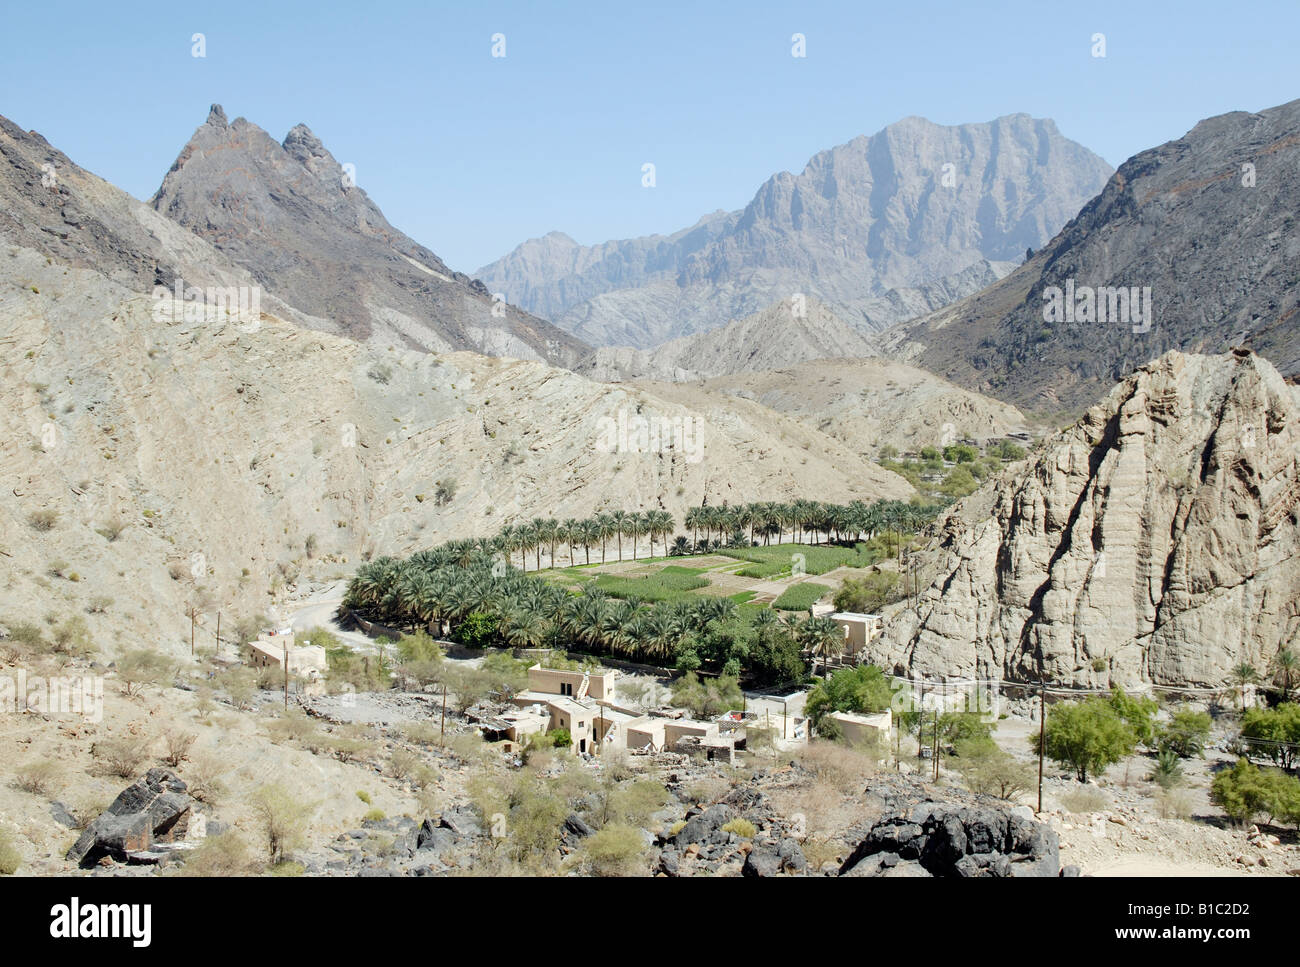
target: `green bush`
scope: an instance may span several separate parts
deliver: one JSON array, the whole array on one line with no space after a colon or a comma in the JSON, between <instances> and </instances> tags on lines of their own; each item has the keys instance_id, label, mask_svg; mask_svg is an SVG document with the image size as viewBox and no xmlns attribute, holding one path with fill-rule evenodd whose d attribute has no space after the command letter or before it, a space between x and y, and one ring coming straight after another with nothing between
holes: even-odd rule
<instances>
[{"instance_id":1,"label":"green bush","mask_svg":"<svg viewBox=\"0 0 1300 967\"><path fill-rule=\"evenodd\" d=\"M1230 819L1243 824L1253 821L1259 814L1293 825L1300 824L1300 779L1287 775L1278 769L1257 767L1245 759L1239 759L1232 768L1221 772L1213 779L1210 792L1211 801L1220 807Z\"/></svg>"},{"instance_id":2,"label":"green bush","mask_svg":"<svg viewBox=\"0 0 1300 967\"><path fill-rule=\"evenodd\" d=\"M750 821L746 819L738 817L729 821L721 827L724 832L733 833L741 838L752 839L756 834L757 830L754 824Z\"/></svg>"},{"instance_id":3,"label":"green bush","mask_svg":"<svg viewBox=\"0 0 1300 967\"><path fill-rule=\"evenodd\" d=\"M1297 765L1297 754L1300 749L1300 703L1283 703L1271 709L1248 708L1243 717L1241 735L1246 744L1255 754L1268 757L1277 765L1290 771Z\"/></svg>"},{"instance_id":4,"label":"green bush","mask_svg":"<svg viewBox=\"0 0 1300 967\"><path fill-rule=\"evenodd\" d=\"M1163 751L1169 751L1182 758L1188 758L1201 755L1212 728L1212 717L1207 713L1184 708L1174 712L1169 723L1159 731L1159 748Z\"/></svg>"}]
</instances>

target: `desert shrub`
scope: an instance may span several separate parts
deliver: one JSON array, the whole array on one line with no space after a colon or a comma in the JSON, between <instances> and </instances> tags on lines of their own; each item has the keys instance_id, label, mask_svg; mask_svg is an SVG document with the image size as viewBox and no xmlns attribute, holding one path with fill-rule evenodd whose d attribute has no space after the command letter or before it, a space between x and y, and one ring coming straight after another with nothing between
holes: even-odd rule
<instances>
[{"instance_id":1,"label":"desert shrub","mask_svg":"<svg viewBox=\"0 0 1300 967\"><path fill-rule=\"evenodd\" d=\"M1300 704L1288 702L1269 709L1252 708L1245 711L1242 721L1241 737L1246 746L1254 754L1268 757L1278 766L1287 770L1295 768L1300 750Z\"/></svg>"},{"instance_id":2,"label":"desert shrub","mask_svg":"<svg viewBox=\"0 0 1300 967\"><path fill-rule=\"evenodd\" d=\"M102 740L93 744L91 749L92 757L100 763L110 774L123 778L134 778L148 758L148 750L151 743L149 738L142 736L133 736L128 734Z\"/></svg>"},{"instance_id":3,"label":"desert shrub","mask_svg":"<svg viewBox=\"0 0 1300 967\"><path fill-rule=\"evenodd\" d=\"M733 833L738 836L744 838L753 838L756 834L757 830L753 823L746 819L738 817L731 820L722 826L722 830L729 833Z\"/></svg>"},{"instance_id":4,"label":"desert shrub","mask_svg":"<svg viewBox=\"0 0 1300 967\"><path fill-rule=\"evenodd\" d=\"M117 672L119 680L123 683L123 692L129 696L139 695L147 686L158 686L171 677L174 671L173 663L163 655L149 649L136 649L126 653L117 663Z\"/></svg>"},{"instance_id":5,"label":"desert shrub","mask_svg":"<svg viewBox=\"0 0 1300 967\"><path fill-rule=\"evenodd\" d=\"M1212 719L1209 713L1183 708L1175 711L1171 717L1171 721L1159 730L1158 741L1160 750L1169 750L1179 757L1188 758L1201 755L1212 728Z\"/></svg>"},{"instance_id":6,"label":"desert shrub","mask_svg":"<svg viewBox=\"0 0 1300 967\"><path fill-rule=\"evenodd\" d=\"M640 829L625 824L615 823L606 826L584 840L577 852L578 861L587 872L596 876L629 876L641 871L644 866L647 847Z\"/></svg>"},{"instance_id":7,"label":"desert shrub","mask_svg":"<svg viewBox=\"0 0 1300 967\"><path fill-rule=\"evenodd\" d=\"M406 749L398 748L393 750L390 757L389 770L392 777L399 780L409 779L420 765L420 760L418 756Z\"/></svg>"},{"instance_id":8,"label":"desert shrub","mask_svg":"<svg viewBox=\"0 0 1300 967\"><path fill-rule=\"evenodd\" d=\"M202 802L213 805L223 798L227 792L223 777L229 769L222 760L211 754L196 754L190 760L184 771L184 776L190 795Z\"/></svg>"},{"instance_id":9,"label":"desert shrub","mask_svg":"<svg viewBox=\"0 0 1300 967\"><path fill-rule=\"evenodd\" d=\"M280 784L270 784L261 787L253 793L249 801L265 844L271 863L279 863L285 860L287 851L295 848L304 840L307 824L315 808L302 802Z\"/></svg>"},{"instance_id":10,"label":"desert shrub","mask_svg":"<svg viewBox=\"0 0 1300 967\"><path fill-rule=\"evenodd\" d=\"M1101 790L1093 786L1086 785L1069 791L1060 797L1061 803L1068 812L1079 814L1101 811L1109 806L1109 799Z\"/></svg>"},{"instance_id":11,"label":"desert shrub","mask_svg":"<svg viewBox=\"0 0 1300 967\"><path fill-rule=\"evenodd\" d=\"M813 775L814 781L824 783L841 793L850 795L860 792L863 782L878 769L878 763L874 756L858 748L835 743L816 742L808 745L796 756L796 761Z\"/></svg>"},{"instance_id":12,"label":"desert shrub","mask_svg":"<svg viewBox=\"0 0 1300 967\"><path fill-rule=\"evenodd\" d=\"M60 772L56 763L48 760L35 760L19 767L15 773L15 784L22 790L39 795L48 795Z\"/></svg>"},{"instance_id":13,"label":"desert shrub","mask_svg":"<svg viewBox=\"0 0 1300 967\"><path fill-rule=\"evenodd\" d=\"M426 746L436 745L440 737L440 728L431 722L423 721L414 721L402 724L399 728L399 735L406 741L415 745Z\"/></svg>"},{"instance_id":14,"label":"desert shrub","mask_svg":"<svg viewBox=\"0 0 1300 967\"><path fill-rule=\"evenodd\" d=\"M163 740L166 750L162 760L173 769L178 768L183 762L189 758L189 751L196 740L196 735L176 728L170 728L164 731Z\"/></svg>"},{"instance_id":15,"label":"desert shrub","mask_svg":"<svg viewBox=\"0 0 1300 967\"><path fill-rule=\"evenodd\" d=\"M87 612L91 614L104 614L113 605L114 601L112 597L101 595L92 596L86 608Z\"/></svg>"},{"instance_id":16,"label":"desert shrub","mask_svg":"<svg viewBox=\"0 0 1300 967\"><path fill-rule=\"evenodd\" d=\"M668 805L672 798L665 787L658 782L646 778L629 781L619 781L611 778L611 787L607 789L605 800L607 807L606 821L621 821L638 826L646 826L652 814Z\"/></svg>"},{"instance_id":17,"label":"desert shrub","mask_svg":"<svg viewBox=\"0 0 1300 967\"><path fill-rule=\"evenodd\" d=\"M78 615L73 615L64 620L61 624L55 626L51 634L54 652L80 658L87 657L95 652L95 646L84 617Z\"/></svg>"},{"instance_id":18,"label":"desert shrub","mask_svg":"<svg viewBox=\"0 0 1300 967\"><path fill-rule=\"evenodd\" d=\"M202 877L221 877L238 876L250 872L255 865L246 842L236 831L232 830L208 837L194 850L189 853L183 865L177 869L174 875Z\"/></svg>"},{"instance_id":19,"label":"desert shrub","mask_svg":"<svg viewBox=\"0 0 1300 967\"><path fill-rule=\"evenodd\" d=\"M363 822L381 822L387 818L385 813L382 809L376 808L372 808L366 812L363 818Z\"/></svg>"},{"instance_id":20,"label":"desert shrub","mask_svg":"<svg viewBox=\"0 0 1300 967\"><path fill-rule=\"evenodd\" d=\"M1190 818L1192 814L1194 801L1190 792L1186 789L1172 788L1160 788L1154 796L1154 802L1158 815L1163 819L1175 819L1186 820Z\"/></svg>"},{"instance_id":21,"label":"desert shrub","mask_svg":"<svg viewBox=\"0 0 1300 967\"><path fill-rule=\"evenodd\" d=\"M58 511L53 509L43 509L34 512L29 515L29 523L32 528L39 532L47 532L53 529L57 524L59 517Z\"/></svg>"},{"instance_id":22,"label":"desert shrub","mask_svg":"<svg viewBox=\"0 0 1300 967\"><path fill-rule=\"evenodd\" d=\"M994 744L978 743L958 746L957 767L971 791L1012 801L1020 794L1034 787L1036 783L1036 771L1031 764L1018 760Z\"/></svg>"},{"instance_id":23,"label":"desert shrub","mask_svg":"<svg viewBox=\"0 0 1300 967\"><path fill-rule=\"evenodd\" d=\"M8 831L0 826L0 875L8 876L15 874L22 862L22 855L14 844Z\"/></svg>"},{"instance_id":24,"label":"desert shrub","mask_svg":"<svg viewBox=\"0 0 1300 967\"><path fill-rule=\"evenodd\" d=\"M106 539L109 543L116 541L127 526L126 522L119 518L113 518L100 527L96 529L96 532Z\"/></svg>"},{"instance_id":25,"label":"desert shrub","mask_svg":"<svg viewBox=\"0 0 1300 967\"><path fill-rule=\"evenodd\" d=\"M251 669L241 667L229 668L220 674L216 680L219 687L225 691L232 705L241 710L248 708L251 704L256 691L256 679Z\"/></svg>"},{"instance_id":26,"label":"desert shrub","mask_svg":"<svg viewBox=\"0 0 1300 967\"><path fill-rule=\"evenodd\" d=\"M309 745L317 733L317 727L311 718L301 711L296 709L290 709L279 718L267 723L266 728L273 741L291 741Z\"/></svg>"},{"instance_id":27,"label":"desert shrub","mask_svg":"<svg viewBox=\"0 0 1300 967\"><path fill-rule=\"evenodd\" d=\"M360 801L367 805L371 805L373 800L371 796L367 791L361 790L357 790L356 795Z\"/></svg>"}]
</instances>

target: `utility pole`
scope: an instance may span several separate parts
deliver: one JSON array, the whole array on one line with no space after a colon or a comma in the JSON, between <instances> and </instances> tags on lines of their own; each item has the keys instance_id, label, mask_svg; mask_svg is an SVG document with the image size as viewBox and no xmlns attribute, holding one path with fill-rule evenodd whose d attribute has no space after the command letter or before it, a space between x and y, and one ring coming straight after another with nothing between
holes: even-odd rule
<instances>
[{"instance_id":1,"label":"utility pole","mask_svg":"<svg viewBox=\"0 0 1300 967\"><path fill-rule=\"evenodd\" d=\"M938 782L939 774L939 712L937 707L934 712L933 723L932 754L934 761L934 781Z\"/></svg>"},{"instance_id":2,"label":"utility pole","mask_svg":"<svg viewBox=\"0 0 1300 967\"><path fill-rule=\"evenodd\" d=\"M191 605L191 657L195 657L195 637L196 615L196 609Z\"/></svg>"},{"instance_id":3,"label":"utility pole","mask_svg":"<svg viewBox=\"0 0 1300 967\"><path fill-rule=\"evenodd\" d=\"M1038 813L1042 813L1043 807L1042 801L1043 779L1043 767L1045 743L1045 684L1040 681L1040 732L1038 774Z\"/></svg>"},{"instance_id":4,"label":"utility pole","mask_svg":"<svg viewBox=\"0 0 1300 967\"><path fill-rule=\"evenodd\" d=\"M442 689L442 703L441 716L440 739L440 745L445 745L445 724L447 697L447 690L444 682Z\"/></svg>"},{"instance_id":5,"label":"utility pole","mask_svg":"<svg viewBox=\"0 0 1300 967\"><path fill-rule=\"evenodd\" d=\"M221 640L220 636L221 616L221 612L218 611L217 616L216 633L215 637L216 643L216 652L218 656L220 653Z\"/></svg>"},{"instance_id":6,"label":"utility pole","mask_svg":"<svg viewBox=\"0 0 1300 967\"><path fill-rule=\"evenodd\" d=\"M288 704L289 682L289 646L287 640L284 644L284 706L287 712Z\"/></svg>"}]
</instances>

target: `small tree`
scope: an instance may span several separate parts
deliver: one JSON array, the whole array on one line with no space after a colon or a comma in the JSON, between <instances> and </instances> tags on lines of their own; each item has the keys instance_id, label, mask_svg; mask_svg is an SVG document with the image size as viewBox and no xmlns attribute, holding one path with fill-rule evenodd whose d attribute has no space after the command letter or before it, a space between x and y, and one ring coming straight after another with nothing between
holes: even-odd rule
<instances>
[{"instance_id":1,"label":"small tree","mask_svg":"<svg viewBox=\"0 0 1300 967\"><path fill-rule=\"evenodd\" d=\"M117 674L123 685L123 692L129 696L139 695L147 686L160 685L173 671L173 665L166 657L149 649L137 649L129 652L117 661Z\"/></svg>"},{"instance_id":2,"label":"small tree","mask_svg":"<svg viewBox=\"0 0 1300 967\"><path fill-rule=\"evenodd\" d=\"M272 865L283 862L288 851L298 846L304 839L307 824L314 809L298 800L279 784L269 784L258 789L250 798L250 804L258 821Z\"/></svg>"},{"instance_id":3,"label":"small tree","mask_svg":"<svg viewBox=\"0 0 1300 967\"><path fill-rule=\"evenodd\" d=\"M1036 773L1030 764L1019 760L992 743L976 742L957 746L957 767L971 790L978 794L992 795L1005 800L1012 800L1035 785Z\"/></svg>"},{"instance_id":4,"label":"small tree","mask_svg":"<svg viewBox=\"0 0 1300 967\"><path fill-rule=\"evenodd\" d=\"M1295 767L1300 746L1300 703L1283 703L1271 709L1253 708L1246 711L1243 717L1241 735L1247 746L1259 754L1266 756L1283 769L1290 770Z\"/></svg>"},{"instance_id":5,"label":"small tree","mask_svg":"<svg viewBox=\"0 0 1300 967\"><path fill-rule=\"evenodd\" d=\"M1169 723L1159 731L1159 748L1163 751L1170 751L1180 758L1191 758L1202 754L1212 726L1212 718L1208 713L1182 708L1174 712Z\"/></svg>"},{"instance_id":6,"label":"small tree","mask_svg":"<svg viewBox=\"0 0 1300 967\"><path fill-rule=\"evenodd\" d=\"M1047 715L1044 737L1046 755L1064 766L1071 768L1080 782L1086 781L1089 773L1098 773L1133 752L1138 740L1134 730L1115 710L1110 702L1097 696L1078 703L1063 703L1052 708ZM1028 742L1037 752L1039 736L1031 735Z\"/></svg>"},{"instance_id":7,"label":"small tree","mask_svg":"<svg viewBox=\"0 0 1300 967\"><path fill-rule=\"evenodd\" d=\"M1257 767L1245 759L1239 759L1232 768L1221 772L1212 781L1210 795L1211 801L1220 807L1231 820L1243 824L1252 821L1257 815L1264 814L1270 820L1275 818L1291 824L1300 823L1300 780L1275 769Z\"/></svg>"}]
</instances>

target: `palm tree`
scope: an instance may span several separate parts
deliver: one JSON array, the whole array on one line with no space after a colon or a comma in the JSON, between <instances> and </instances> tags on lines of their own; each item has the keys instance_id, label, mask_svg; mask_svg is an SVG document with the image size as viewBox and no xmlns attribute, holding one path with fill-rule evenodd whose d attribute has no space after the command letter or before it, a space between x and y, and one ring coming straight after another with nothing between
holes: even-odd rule
<instances>
[{"instance_id":1,"label":"palm tree","mask_svg":"<svg viewBox=\"0 0 1300 967\"><path fill-rule=\"evenodd\" d=\"M683 535L678 535L674 540L668 552L669 556L684 556L691 553L691 547L687 538Z\"/></svg>"},{"instance_id":2,"label":"palm tree","mask_svg":"<svg viewBox=\"0 0 1300 967\"><path fill-rule=\"evenodd\" d=\"M1288 701L1292 690L1292 682L1296 674L1300 672L1300 654L1288 647L1282 647L1274 657L1270 665L1276 679L1281 679L1282 695L1282 701Z\"/></svg>"},{"instance_id":3,"label":"palm tree","mask_svg":"<svg viewBox=\"0 0 1300 967\"><path fill-rule=\"evenodd\" d=\"M800 624L798 633L801 644L813 654L822 657L825 678L830 678L830 662L833 657L837 657L844 652L845 633L835 621L826 616L816 617L809 616Z\"/></svg>"},{"instance_id":4,"label":"palm tree","mask_svg":"<svg viewBox=\"0 0 1300 967\"><path fill-rule=\"evenodd\" d=\"M622 548L622 538L628 531L629 525L627 512L622 510L617 510L609 514L610 521L612 528L612 533L617 537L619 560L621 563L623 559Z\"/></svg>"},{"instance_id":5,"label":"palm tree","mask_svg":"<svg viewBox=\"0 0 1300 967\"><path fill-rule=\"evenodd\" d=\"M574 565L574 544L580 540L580 522L572 518L564 520L559 529L563 543L567 546L569 566Z\"/></svg>"},{"instance_id":6,"label":"palm tree","mask_svg":"<svg viewBox=\"0 0 1300 967\"><path fill-rule=\"evenodd\" d=\"M702 522L702 508L698 507L693 507L688 509L684 516L684 526L692 529L692 536L691 545L693 549L698 545L698 532Z\"/></svg>"},{"instance_id":7,"label":"palm tree","mask_svg":"<svg viewBox=\"0 0 1300 967\"><path fill-rule=\"evenodd\" d=\"M1235 666L1229 674L1233 683L1238 688L1242 711L1244 712L1245 690L1246 686L1256 683L1261 679L1259 673L1253 665L1247 662L1241 662Z\"/></svg>"},{"instance_id":8,"label":"palm tree","mask_svg":"<svg viewBox=\"0 0 1300 967\"><path fill-rule=\"evenodd\" d=\"M585 549L585 563L590 565L590 549L592 545L601 539L600 525L595 518L588 518L579 522L578 529L578 537Z\"/></svg>"}]
</instances>

